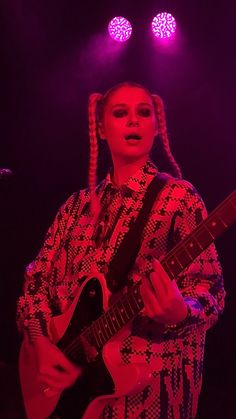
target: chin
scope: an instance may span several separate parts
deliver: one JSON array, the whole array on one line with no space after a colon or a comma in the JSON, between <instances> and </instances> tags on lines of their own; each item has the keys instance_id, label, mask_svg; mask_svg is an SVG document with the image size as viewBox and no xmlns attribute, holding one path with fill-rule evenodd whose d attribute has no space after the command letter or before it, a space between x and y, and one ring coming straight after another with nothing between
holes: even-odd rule
<instances>
[{"instance_id":1,"label":"chin","mask_svg":"<svg viewBox=\"0 0 236 419\"><path fill-rule=\"evenodd\" d=\"M136 152L132 151L134 152L127 153L120 155L119 154L119 159L124 161L125 162L134 162L141 160L147 160L149 157L149 153L144 153Z\"/></svg>"}]
</instances>

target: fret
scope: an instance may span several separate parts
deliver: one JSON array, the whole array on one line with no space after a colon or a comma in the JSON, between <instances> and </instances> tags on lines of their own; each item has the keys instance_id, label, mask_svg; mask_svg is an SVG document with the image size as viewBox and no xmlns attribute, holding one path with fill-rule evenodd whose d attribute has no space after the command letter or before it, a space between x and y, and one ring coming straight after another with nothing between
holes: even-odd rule
<instances>
[{"instance_id":1,"label":"fret","mask_svg":"<svg viewBox=\"0 0 236 419\"><path fill-rule=\"evenodd\" d=\"M201 243L202 250L206 249L214 239L214 237L213 235L206 226L205 224L204 224L201 229L196 230L196 232L194 235L196 240L199 244Z\"/></svg>"},{"instance_id":2,"label":"fret","mask_svg":"<svg viewBox=\"0 0 236 419\"><path fill-rule=\"evenodd\" d=\"M207 223L205 224L203 225L205 226L201 226L205 229L205 233L206 232L210 235L210 239L213 240L215 239L214 235L213 235L208 227Z\"/></svg>"},{"instance_id":3,"label":"fret","mask_svg":"<svg viewBox=\"0 0 236 419\"><path fill-rule=\"evenodd\" d=\"M124 324L128 322L130 319L130 317L128 313L127 308L125 304L126 300L126 296L121 299L121 300L117 302L118 306L120 305L118 304L121 304L120 308L121 312L121 316L122 315L124 320Z\"/></svg>"},{"instance_id":4,"label":"fret","mask_svg":"<svg viewBox=\"0 0 236 419\"><path fill-rule=\"evenodd\" d=\"M110 325L108 321L108 317L107 313L102 316L102 321L107 334L109 334L109 337L113 336L112 335L111 328L110 330Z\"/></svg>"},{"instance_id":5,"label":"fret","mask_svg":"<svg viewBox=\"0 0 236 419\"><path fill-rule=\"evenodd\" d=\"M168 264L169 270L170 270L173 277L177 275L181 270L181 266L178 260L175 255L174 253L169 259L170 260L166 261Z\"/></svg>"},{"instance_id":6,"label":"fret","mask_svg":"<svg viewBox=\"0 0 236 419\"><path fill-rule=\"evenodd\" d=\"M187 243L185 248L183 250L187 255L189 259L186 264L187 264L192 261L193 258L197 251L198 252L199 250L203 250L202 245L201 247L200 243L193 239L194 240L190 240L189 243ZM191 252L192 250L194 250L194 256L192 251L192 254ZM194 247L195 246L197 247Z\"/></svg>"},{"instance_id":7,"label":"fret","mask_svg":"<svg viewBox=\"0 0 236 419\"><path fill-rule=\"evenodd\" d=\"M198 239L200 238L195 236L197 235L193 236L193 237L186 241L186 247L189 254L191 255L192 259L204 249L203 245L202 247L202 242Z\"/></svg>"},{"instance_id":8,"label":"fret","mask_svg":"<svg viewBox=\"0 0 236 419\"><path fill-rule=\"evenodd\" d=\"M97 343L98 342L94 341L94 336L93 332L89 326L88 328L83 331L80 336L85 336L85 338L89 343L90 345L94 346L94 344L97 345Z\"/></svg>"},{"instance_id":9,"label":"fret","mask_svg":"<svg viewBox=\"0 0 236 419\"><path fill-rule=\"evenodd\" d=\"M115 329L115 331L118 331L120 327L120 324L116 316L115 309L114 311L115 307L114 307L109 310L109 314L112 324Z\"/></svg>"},{"instance_id":10,"label":"fret","mask_svg":"<svg viewBox=\"0 0 236 419\"><path fill-rule=\"evenodd\" d=\"M75 355L73 349L74 351L74 348L79 351L81 348L81 347L79 344L78 346L76 341L76 346L75 345L75 339L73 342L66 347L64 349L64 353L72 360L73 360L74 356ZM64 348L60 348L60 346L59 345L59 348L62 349Z\"/></svg>"},{"instance_id":11,"label":"fret","mask_svg":"<svg viewBox=\"0 0 236 419\"><path fill-rule=\"evenodd\" d=\"M235 191L230 195L229 194L228 198L230 202L234 208L235 210L236 208L236 196Z\"/></svg>"},{"instance_id":12,"label":"fret","mask_svg":"<svg viewBox=\"0 0 236 419\"><path fill-rule=\"evenodd\" d=\"M202 252L203 249L211 243L213 237L209 230L204 227L204 231L201 229L195 233L198 233L189 238L187 238L184 244L180 243L177 247L172 250L171 255L164 259L164 263L161 263L166 271L166 263L168 267L167 273L171 272L171 277L174 277L180 273L184 268L188 266L191 261Z\"/></svg>"},{"instance_id":13,"label":"fret","mask_svg":"<svg viewBox=\"0 0 236 419\"><path fill-rule=\"evenodd\" d=\"M144 307L144 304L139 292L139 290L136 285L135 288L131 290L130 295L130 299L131 303L133 306L134 312L137 313Z\"/></svg>"},{"instance_id":14,"label":"fret","mask_svg":"<svg viewBox=\"0 0 236 419\"><path fill-rule=\"evenodd\" d=\"M221 216L217 214L213 217L211 217L207 223L208 227L214 236L214 238L215 238L228 227L228 226Z\"/></svg>"},{"instance_id":15,"label":"fret","mask_svg":"<svg viewBox=\"0 0 236 419\"><path fill-rule=\"evenodd\" d=\"M107 329L106 331L105 325L103 321L103 316L101 316L95 321L99 324L102 335L101 335L105 343L108 338L107 333Z\"/></svg>"},{"instance_id":16,"label":"fret","mask_svg":"<svg viewBox=\"0 0 236 419\"><path fill-rule=\"evenodd\" d=\"M98 347L102 346L102 342L101 335L98 330L96 322L93 322L90 327L90 329L94 337L97 347Z\"/></svg>"},{"instance_id":17,"label":"fret","mask_svg":"<svg viewBox=\"0 0 236 419\"><path fill-rule=\"evenodd\" d=\"M179 254L180 255L179 253L176 257L175 255L175 258L177 262L183 270L184 266L181 262L179 258Z\"/></svg>"},{"instance_id":18,"label":"fret","mask_svg":"<svg viewBox=\"0 0 236 419\"><path fill-rule=\"evenodd\" d=\"M235 222L236 198L235 191L213 211L208 218L207 223L209 223L213 218L213 222L216 221L216 223L220 220L223 229L221 230L220 230L219 234L229 227L231 224ZM214 217L216 217L216 220L214 220ZM233 200L234 198L235 202Z\"/></svg>"},{"instance_id":19,"label":"fret","mask_svg":"<svg viewBox=\"0 0 236 419\"><path fill-rule=\"evenodd\" d=\"M187 248L183 248L178 251L178 259L180 263L183 268L187 266L188 264L188 263L192 261L192 257L190 253L189 253Z\"/></svg>"},{"instance_id":20,"label":"fret","mask_svg":"<svg viewBox=\"0 0 236 419\"><path fill-rule=\"evenodd\" d=\"M179 243L176 248L172 249L170 256L167 256L162 263L163 268L165 269L168 274L172 279L178 275L183 269L189 265L189 264L203 249L199 242L194 238L186 240L186 245L184 246ZM166 270L166 266L168 267Z\"/></svg>"},{"instance_id":21,"label":"fret","mask_svg":"<svg viewBox=\"0 0 236 419\"><path fill-rule=\"evenodd\" d=\"M130 303L129 299L129 295L127 294L126 293L123 304L125 307L126 313L129 319L133 318L134 312Z\"/></svg>"},{"instance_id":22,"label":"fret","mask_svg":"<svg viewBox=\"0 0 236 419\"><path fill-rule=\"evenodd\" d=\"M117 301L116 305L119 311L120 316L122 320L123 324L125 324L128 319L129 321L129 318L125 310L123 305L123 301L121 300L119 301Z\"/></svg>"},{"instance_id":23,"label":"fret","mask_svg":"<svg viewBox=\"0 0 236 419\"><path fill-rule=\"evenodd\" d=\"M229 226L228 225L220 216L219 214L217 217L223 225L225 229ZM211 225L214 227L216 227L218 225L216 221L212 221Z\"/></svg>"},{"instance_id":24,"label":"fret","mask_svg":"<svg viewBox=\"0 0 236 419\"><path fill-rule=\"evenodd\" d=\"M123 320L121 316L118 308L117 303L116 303L113 308L113 313L116 319L119 326L120 329L123 325Z\"/></svg>"},{"instance_id":25,"label":"fret","mask_svg":"<svg viewBox=\"0 0 236 419\"><path fill-rule=\"evenodd\" d=\"M230 205L230 207L226 209L228 210L227 212L220 210L222 211L218 211L218 213L221 219L223 219L226 226L225 228L228 228L235 220L235 212L236 208L234 206Z\"/></svg>"},{"instance_id":26,"label":"fret","mask_svg":"<svg viewBox=\"0 0 236 419\"><path fill-rule=\"evenodd\" d=\"M171 279L174 279L174 275L170 268L168 263L166 259L168 258L164 258L161 262L161 264L165 271Z\"/></svg>"},{"instance_id":27,"label":"fret","mask_svg":"<svg viewBox=\"0 0 236 419\"><path fill-rule=\"evenodd\" d=\"M112 311L113 310L109 309L106 314L107 316L107 320L110 326L111 334L112 336L118 329L118 325L116 320L114 316L112 316ZM116 321L116 326L115 324Z\"/></svg>"},{"instance_id":28,"label":"fret","mask_svg":"<svg viewBox=\"0 0 236 419\"><path fill-rule=\"evenodd\" d=\"M103 341L105 341L102 328L101 329L100 318L99 318L95 321L93 322L95 323L93 323L96 329L96 331L101 341L101 342L103 346Z\"/></svg>"},{"instance_id":29,"label":"fret","mask_svg":"<svg viewBox=\"0 0 236 419\"><path fill-rule=\"evenodd\" d=\"M127 295L128 304L130 305L131 312L132 318L133 316L137 311L137 305L135 304L135 300L131 297L133 297L133 292L131 292L135 290L131 289Z\"/></svg>"}]
</instances>

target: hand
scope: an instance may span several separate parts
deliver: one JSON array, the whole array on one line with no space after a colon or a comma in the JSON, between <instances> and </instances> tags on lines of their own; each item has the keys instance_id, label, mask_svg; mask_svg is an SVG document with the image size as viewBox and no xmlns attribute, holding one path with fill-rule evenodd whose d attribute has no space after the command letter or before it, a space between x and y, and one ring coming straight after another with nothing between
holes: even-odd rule
<instances>
[{"instance_id":1,"label":"hand","mask_svg":"<svg viewBox=\"0 0 236 419\"><path fill-rule=\"evenodd\" d=\"M66 388L72 386L78 377L81 373L81 369L68 360L61 350L57 348L57 346L50 342L48 338L43 336L39 336L33 343L39 374L38 379L42 388L42 390L47 397L52 397L62 391Z\"/></svg>"},{"instance_id":2,"label":"hand","mask_svg":"<svg viewBox=\"0 0 236 419\"><path fill-rule=\"evenodd\" d=\"M144 305L146 314L151 318L153 318L159 322L169 325L175 324L185 319L187 315L187 305L175 281L170 279L158 260L154 259L153 266L154 271L150 273L150 278L144 277L141 284L140 290Z\"/></svg>"}]
</instances>

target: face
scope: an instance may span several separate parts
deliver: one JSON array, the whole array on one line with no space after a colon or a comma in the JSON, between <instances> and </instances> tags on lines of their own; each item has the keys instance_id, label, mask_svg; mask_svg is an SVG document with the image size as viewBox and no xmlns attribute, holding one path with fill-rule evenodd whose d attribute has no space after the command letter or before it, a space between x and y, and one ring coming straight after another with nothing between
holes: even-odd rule
<instances>
[{"instance_id":1,"label":"face","mask_svg":"<svg viewBox=\"0 0 236 419\"><path fill-rule=\"evenodd\" d=\"M107 102L104 109L103 118L99 126L99 131L100 137L106 139L111 152L113 160L125 161L133 161L147 158L152 147L154 138L157 133L157 122L153 103L151 97L144 89L138 87L124 86L112 93Z\"/></svg>"}]
</instances>

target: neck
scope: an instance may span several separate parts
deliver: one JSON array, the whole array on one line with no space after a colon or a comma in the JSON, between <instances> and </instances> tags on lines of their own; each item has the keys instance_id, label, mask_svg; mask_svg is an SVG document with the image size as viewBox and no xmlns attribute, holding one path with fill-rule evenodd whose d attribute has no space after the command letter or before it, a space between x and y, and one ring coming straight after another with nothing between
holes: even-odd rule
<instances>
[{"instance_id":1,"label":"neck","mask_svg":"<svg viewBox=\"0 0 236 419\"><path fill-rule=\"evenodd\" d=\"M126 183L129 177L131 176L145 164L148 158L149 157L145 156L134 162L122 162L114 160L113 161L114 172L112 178L113 183L118 187Z\"/></svg>"}]
</instances>

